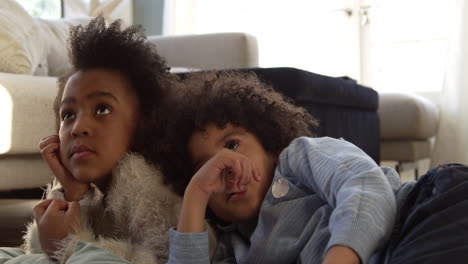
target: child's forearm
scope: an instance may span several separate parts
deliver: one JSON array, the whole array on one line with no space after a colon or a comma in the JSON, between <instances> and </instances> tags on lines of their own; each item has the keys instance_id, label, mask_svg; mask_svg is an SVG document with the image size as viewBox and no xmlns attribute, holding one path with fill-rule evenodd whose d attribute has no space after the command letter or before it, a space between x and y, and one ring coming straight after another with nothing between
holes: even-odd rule
<instances>
[{"instance_id":1,"label":"child's forearm","mask_svg":"<svg viewBox=\"0 0 468 264\"><path fill-rule=\"evenodd\" d=\"M201 190L194 184L189 184L184 194L181 212L177 229L178 232L189 232L193 233L197 232L205 232L205 217L206 209L208 205L209 195Z\"/></svg>"}]
</instances>

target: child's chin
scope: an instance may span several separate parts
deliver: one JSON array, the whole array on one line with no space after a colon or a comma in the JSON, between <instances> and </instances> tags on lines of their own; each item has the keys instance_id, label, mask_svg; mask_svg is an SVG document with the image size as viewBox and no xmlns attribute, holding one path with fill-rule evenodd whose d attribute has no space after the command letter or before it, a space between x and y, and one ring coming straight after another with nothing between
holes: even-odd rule
<instances>
[{"instance_id":1,"label":"child's chin","mask_svg":"<svg viewBox=\"0 0 468 264\"><path fill-rule=\"evenodd\" d=\"M86 176L77 176L73 177L76 178L74 179L81 183L89 183L93 182L93 180Z\"/></svg>"},{"instance_id":2,"label":"child's chin","mask_svg":"<svg viewBox=\"0 0 468 264\"><path fill-rule=\"evenodd\" d=\"M78 182L83 183L90 183L99 181L104 178L106 177L103 175L87 171L78 171L74 173L73 174L74 177Z\"/></svg>"}]
</instances>

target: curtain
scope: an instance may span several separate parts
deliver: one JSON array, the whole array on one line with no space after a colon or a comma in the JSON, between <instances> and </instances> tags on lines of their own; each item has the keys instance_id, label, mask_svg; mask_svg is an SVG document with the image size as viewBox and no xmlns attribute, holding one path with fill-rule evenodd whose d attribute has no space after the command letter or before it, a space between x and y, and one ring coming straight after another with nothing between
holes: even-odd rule
<instances>
[{"instance_id":1,"label":"curtain","mask_svg":"<svg viewBox=\"0 0 468 264\"><path fill-rule=\"evenodd\" d=\"M456 8L453 30L449 46L448 61L446 69L444 87L441 96L440 111L440 120L438 134L436 138L432 160L432 165L434 166L442 163L453 162L463 163L468 165L468 76L468 18L468 1L462 0L458 0Z\"/></svg>"},{"instance_id":2,"label":"curtain","mask_svg":"<svg viewBox=\"0 0 468 264\"><path fill-rule=\"evenodd\" d=\"M68 18L72 17L76 17L89 16L93 17L97 16L101 14L107 22L111 22L117 19L122 19L124 25L127 26L133 24L133 0L64 0L64 16Z\"/></svg>"}]
</instances>

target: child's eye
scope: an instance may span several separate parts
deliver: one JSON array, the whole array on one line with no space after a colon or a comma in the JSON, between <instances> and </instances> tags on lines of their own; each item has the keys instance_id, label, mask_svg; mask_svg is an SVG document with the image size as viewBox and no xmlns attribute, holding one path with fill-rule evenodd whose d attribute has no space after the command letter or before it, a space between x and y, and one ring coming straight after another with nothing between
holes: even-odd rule
<instances>
[{"instance_id":1,"label":"child's eye","mask_svg":"<svg viewBox=\"0 0 468 264\"><path fill-rule=\"evenodd\" d=\"M96 109L96 114L99 115L106 115L111 113L112 112L111 108L105 105L98 105Z\"/></svg>"},{"instance_id":2,"label":"child's eye","mask_svg":"<svg viewBox=\"0 0 468 264\"><path fill-rule=\"evenodd\" d=\"M236 150L239 146L239 142L235 140L230 140L227 142L226 143L224 147L227 149L232 150Z\"/></svg>"},{"instance_id":3,"label":"child's eye","mask_svg":"<svg viewBox=\"0 0 468 264\"><path fill-rule=\"evenodd\" d=\"M73 112L69 112L70 111L66 112L63 112L61 116L62 121L64 121L71 118L74 118L75 114Z\"/></svg>"}]
</instances>

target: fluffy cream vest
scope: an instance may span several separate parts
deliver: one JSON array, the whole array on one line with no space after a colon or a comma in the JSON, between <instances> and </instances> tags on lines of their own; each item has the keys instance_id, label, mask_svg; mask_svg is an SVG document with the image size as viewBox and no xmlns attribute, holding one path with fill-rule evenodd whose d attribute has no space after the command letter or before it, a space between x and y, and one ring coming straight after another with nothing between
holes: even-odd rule
<instances>
[{"instance_id":1,"label":"fluffy cream vest","mask_svg":"<svg viewBox=\"0 0 468 264\"><path fill-rule=\"evenodd\" d=\"M60 248L55 255L56 259L61 263L65 263L68 258L73 251L77 240L92 243L134 263L165 263L168 256L168 232L169 228L176 226L181 204L181 198L170 190L167 186L162 183L162 176L159 170L145 162L144 158L137 154L127 154L113 171L113 176L107 194L103 195L94 185L80 202L81 208L81 231L59 242ZM32 221L25 236L25 248L28 253L42 253L38 237L36 224ZM47 188L47 198L63 198L63 191L59 183L55 182Z\"/></svg>"}]
</instances>

